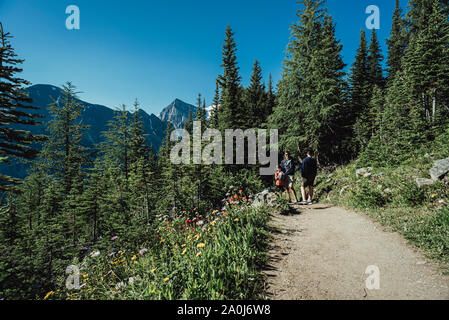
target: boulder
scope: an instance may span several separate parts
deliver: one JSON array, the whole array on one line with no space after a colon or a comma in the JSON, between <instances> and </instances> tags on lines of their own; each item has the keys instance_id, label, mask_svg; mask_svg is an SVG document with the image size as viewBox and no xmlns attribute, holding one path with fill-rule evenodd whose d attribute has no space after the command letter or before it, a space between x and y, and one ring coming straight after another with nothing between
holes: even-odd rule
<instances>
[{"instance_id":1,"label":"boulder","mask_svg":"<svg viewBox=\"0 0 449 320\"><path fill-rule=\"evenodd\" d=\"M419 188L421 189L425 187L425 186L432 185L435 181L431 179L421 178L416 178L416 182Z\"/></svg>"},{"instance_id":2,"label":"boulder","mask_svg":"<svg viewBox=\"0 0 449 320\"><path fill-rule=\"evenodd\" d=\"M370 174L371 176L371 171L374 169L371 167L364 167L366 168L361 168L356 170L356 177L364 176L365 178L365 175Z\"/></svg>"},{"instance_id":3,"label":"boulder","mask_svg":"<svg viewBox=\"0 0 449 320\"><path fill-rule=\"evenodd\" d=\"M256 207L260 207L265 205L269 206L273 206L277 198L277 197L275 193L270 191L270 189L267 189L253 196L253 206Z\"/></svg>"},{"instance_id":4,"label":"boulder","mask_svg":"<svg viewBox=\"0 0 449 320\"><path fill-rule=\"evenodd\" d=\"M442 178L448 173L449 173L449 158L445 158L447 159L438 160L434 162L434 167L430 168L430 173L431 179L435 181Z\"/></svg>"}]
</instances>

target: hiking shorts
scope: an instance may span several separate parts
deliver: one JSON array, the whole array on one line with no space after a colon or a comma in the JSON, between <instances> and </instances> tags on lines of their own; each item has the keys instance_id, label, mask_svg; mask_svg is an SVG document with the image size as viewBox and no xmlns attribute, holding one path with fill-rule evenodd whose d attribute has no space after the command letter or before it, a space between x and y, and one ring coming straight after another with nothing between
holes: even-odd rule
<instances>
[{"instance_id":1,"label":"hiking shorts","mask_svg":"<svg viewBox=\"0 0 449 320\"><path fill-rule=\"evenodd\" d=\"M294 176L292 175L288 175L286 181L286 186L287 184L288 188L292 188L293 186L294 180Z\"/></svg>"},{"instance_id":2,"label":"hiking shorts","mask_svg":"<svg viewBox=\"0 0 449 320\"><path fill-rule=\"evenodd\" d=\"M303 187L314 187L314 185L315 177L302 177Z\"/></svg>"}]
</instances>

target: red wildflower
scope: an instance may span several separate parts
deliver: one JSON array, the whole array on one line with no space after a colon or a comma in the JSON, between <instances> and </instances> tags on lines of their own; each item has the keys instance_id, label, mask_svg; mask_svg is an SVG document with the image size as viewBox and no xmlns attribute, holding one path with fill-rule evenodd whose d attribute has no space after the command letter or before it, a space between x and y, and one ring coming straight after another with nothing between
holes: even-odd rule
<instances>
[{"instance_id":1,"label":"red wildflower","mask_svg":"<svg viewBox=\"0 0 449 320\"><path fill-rule=\"evenodd\" d=\"M247 198L245 197L241 198L244 200L242 201L247 201Z\"/></svg>"},{"instance_id":2,"label":"red wildflower","mask_svg":"<svg viewBox=\"0 0 449 320\"><path fill-rule=\"evenodd\" d=\"M167 231L171 229L170 228L168 225L166 229Z\"/></svg>"},{"instance_id":3,"label":"red wildflower","mask_svg":"<svg viewBox=\"0 0 449 320\"><path fill-rule=\"evenodd\" d=\"M239 190L239 193L242 194L244 192L241 190Z\"/></svg>"},{"instance_id":4,"label":"red wildflower","mask_svg":"<svg viewBox=\"0 0 449 320\"><path fill-rule=\"evenodd\" d=\"M235 196L234 194L234 199L238 199L239 198L237 194Z\"/></svg>"}]
</instances>

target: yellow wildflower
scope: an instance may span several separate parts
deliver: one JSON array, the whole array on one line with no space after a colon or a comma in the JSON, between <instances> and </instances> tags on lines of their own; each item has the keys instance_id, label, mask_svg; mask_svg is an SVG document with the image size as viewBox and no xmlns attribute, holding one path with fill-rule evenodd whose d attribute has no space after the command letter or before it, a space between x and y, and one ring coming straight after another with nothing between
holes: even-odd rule
<instances>
[{"instance_id":1,"label":"yellow wildflower","mask_svg":"<svg viewBox=\"0 0 449 320\"><path fill-rule=\"evenodd\" d=\"M239 218L235 218L234 221L234 222L238 222L239 220Z\"/></svg>"},{"instance_id":2,"label":"yellow wildflower","mask_svg":"<svg viewBox=\"0 0 449 320\"><path fill-rule=\"evenodd\" d=\"M187 249L185 249L182 251L182 255L184 255L187 251Z\"/></svg>"},{"instance_id":3,"label":"yellow wildflower","mask_svg":"<svg viewBox=\"0 0 449 320\"><path fill-rule=\"evenodd\" d=\"M83 274L83 278L87 278L88 276L88 274Z\"/></svg>"},{"instance_id":4,"label":"yellow wildflower","mask_svg":"<svg viewBox=\"0 0 449 320\"><path fill-rule=\"evenodd\" d=\"M135 256L134 254L132 258L130 259L132 260L136 260L137 258L136 254Z\"/></svg>"},{"instance_id":5,"label":"yellow wildflower","mask_svg":"<svg viewBox=\"0 0 449 320\"><path fill-rule=\"evenodd\" d=\"M47 298L55 292L51 291L49 292L45 295L44 300L49 299Z\"/></svg>"},{"instance_id":6,"label":"yellow wildflower","mask_svg":"<svg viewBox=\"0 0 449 320\"><path fill-rule=\"evenodd\" d=\"M167 276L165 279L164 277L164 282L170 281L169 280L169 278Z\"/></svg>"},{"instance_id":7,"label":"yellow wildflower","mask_svg":"<svg viewBox=\"0 0 449 320\"><path fill-rule=\"evenodd\" d=\"M215 220L209 224L213 225L211 226L214 226L216 222L216 220Z\"/></svg>"},{"instance_id":8,"label":"yellow wildflower","mask_svg":"<svg viewBox=\"0 0 449 320\"><path fill-rule=\"evenodd\" d=\"M154 269L150 270L151 273L153 273L158 269L156 268L152 268Z\"/></svg>"},{"instance_id":9,"label":"yellow wildflower","mask_svg":"<svg viewBox=\"0 0 449 320\"><path fill-rule=\"evenodd\" d=\"M204 248L205 246L205 244L204 243L201 243L197 244L197 247L200 248Z\"/></svg>"},{"instance_id":10,"label":"yellow wildflower","mask_svg":"<svg viewBox=\"0 0 449 320\"><path fill-rule=\"evenodd\" d=\"M196 257L200 256L201 254L200 250L198 253L197 251Z\"/></svg>"},{"instance_id":11,"label":"yellow wildflower","mask_svg":"<svg viewBox=\"0 0 449 320\"><path fill-rule=\"evenodd\" d=\"M187 244L183 244L180 246L184 248L186 245Z\"/></svg>"}]
</instances>

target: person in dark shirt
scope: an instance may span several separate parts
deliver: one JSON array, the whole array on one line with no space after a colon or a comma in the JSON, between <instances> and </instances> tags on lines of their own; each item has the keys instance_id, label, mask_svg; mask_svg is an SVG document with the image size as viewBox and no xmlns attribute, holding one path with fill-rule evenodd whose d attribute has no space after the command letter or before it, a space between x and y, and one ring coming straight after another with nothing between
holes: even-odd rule
<instances>
[{"instance_id":1,"label":"person in dark shirt","mask_svg":"<svg viewBox=\"0 0 449 320\"><path fill-rule=\"evenodd\" d=\"M294 177L294 175L298 169L299 165L298 161L292 158L291 157L289 152L285 152L285 159L281 162L280 166L283 170L287 177L286 183L285 188L286 186L286 190L288 197L290 203L291 201L291 192L294 196L295 202L293 203L297 203L298 201L297 197L296 192L293 187Z\"/></svg>"},{"instance_id":2,"label":"person in dark shirt","mask_svg":"<svg viewBox=\"0 0 449 320\"><path fill-rule=\"evenodd\" d=\"M317 161L313 158L314 152L310 149L307 153L307 157L302 161L301 168L301 174L303 182L301 189L302 196L302 200L301 204L312 204L314 183L317 173ZM306 188L308 188L309 193L308 198L306 201Z\"/></svg>"}]
</instances>

